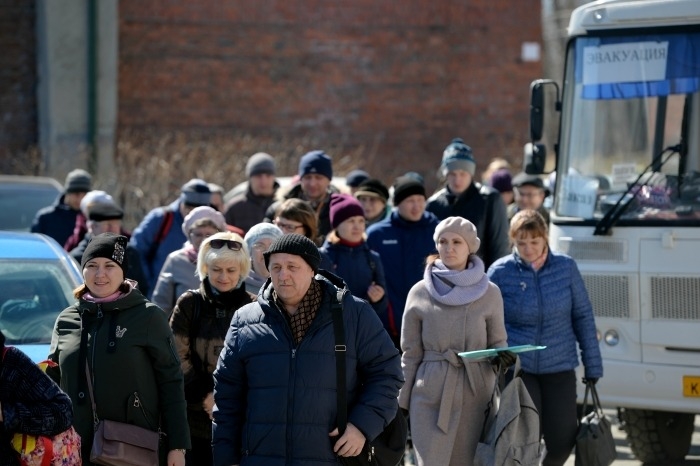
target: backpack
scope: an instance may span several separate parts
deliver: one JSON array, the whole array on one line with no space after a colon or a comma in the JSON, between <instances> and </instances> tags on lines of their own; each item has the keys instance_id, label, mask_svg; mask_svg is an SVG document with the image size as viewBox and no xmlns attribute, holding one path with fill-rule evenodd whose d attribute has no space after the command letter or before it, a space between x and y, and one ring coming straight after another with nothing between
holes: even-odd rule
<instances>
[{"instance_id":1,"label":"backpack","mask_svg":"<svg viewBox=\"0 0 700 466\"><path fill-rule=\"evenodd\" d=\"M497 376L492 399L486 409L486 417L474 459L474 466L508 466L512 465L529 466L539 466L544 449L540 440L540 423L539 414L520 376L516 375L499 394L499 381ZM514 374L519 374L519 360Z\"/></svg>"},{"instance_id":2,"label":"backpack","mask_svg":"<svg viewBox=\"0 0 700 466\"><path fill-rule=\"evenodd\" d=\"M146 255L147 262L150 264L155 257L157 251L160 244L168 234L173 223L174 213L171 209L163 207L164 215L158 230L150 247Z\"/></svg>"},{"instance_id":3,"label":"backpack","mask_svg":"<svg viewBox=\"0 0 700 466\"><path fill-rule=\"evenodd\" d=\"M17 453L20 466L82 466L81 451L81 438L72 426L65 431L51 437L19 433L15 433L11 439L11 446ZM56 366L54 361L45 360L37 364L45 372L47 367ZM5 347L2 355L2 359L9 348Z\"/></svg>"}]
</instances>

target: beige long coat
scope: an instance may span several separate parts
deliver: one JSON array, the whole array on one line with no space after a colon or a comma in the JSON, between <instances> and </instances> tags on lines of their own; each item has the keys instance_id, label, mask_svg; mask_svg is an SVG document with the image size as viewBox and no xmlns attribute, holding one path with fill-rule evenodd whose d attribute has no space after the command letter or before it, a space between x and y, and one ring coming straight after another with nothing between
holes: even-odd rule
<instances>
[{"instance_id":1,"label":"beige long coat","mask_svg":"<svg viewBox=\"0 0 700 466\"><path fill-rule=\"evenodd\" d=\"M474 302L460 306L445 305L432 299L422 279L409 292L403 319L401 341L403 351L402 362L405 383L399 394L400 407L409 410L412 437L418 465L468 466L472 464L484 419L484 413L495 383L495 374L488 359L475 362L456 356L460 352L507 346L507 338L504 323L502 297L497 286L490 282L485 294Z\"/></svg>"}]
</instances>

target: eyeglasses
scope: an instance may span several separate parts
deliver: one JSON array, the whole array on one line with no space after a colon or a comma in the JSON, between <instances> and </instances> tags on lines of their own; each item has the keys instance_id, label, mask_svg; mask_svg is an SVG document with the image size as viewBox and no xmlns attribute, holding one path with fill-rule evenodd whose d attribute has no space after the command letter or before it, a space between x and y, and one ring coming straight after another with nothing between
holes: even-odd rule
<instances>
[{"instance_id":1,"label":"eyeglasses","mask_svg":"<svg viewBox=\"0 0 700 466\"><path fill-rule=\"evenodd\" d=\"M214 239L209 242L213 249L221 249L225 244L230 250L237 251L242 250L242 243L232 240Z\"/></svg>"},{"instance_id":2,"label":"eyeglasses","mask_svg":"<svg viewBox=\"0 0 700 466\"><path fill-rule=\"evenodd\" d=\"M252 245L253 250L260 251L264 252L268 250L270 246L260 242L257 242Z\"/></svg>"},{"instance_id":3,"label":"eyeglasses","mask_svg":"<svg viewBox=\"0 0 700 466\"><path fill-rule=\"evenodd\" d=\"M293 232L301 228L302 229L304 228L303 224L297 225L292 224L283 222L276 219L275 224L275 225L279 227L282 230L286 232Z\"/></svg>"}]
</instances>

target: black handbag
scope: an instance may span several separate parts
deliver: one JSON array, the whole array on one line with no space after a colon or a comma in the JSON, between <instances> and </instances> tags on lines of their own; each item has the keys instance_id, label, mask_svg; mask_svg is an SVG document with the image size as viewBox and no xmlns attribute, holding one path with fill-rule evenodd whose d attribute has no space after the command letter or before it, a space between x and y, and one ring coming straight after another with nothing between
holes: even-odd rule
<instances>
[{"instance_id":1,"label":"black handbag","mask_svg":"<svg viewBox=\"0 0 700 466\"><path fill-rule=\"evenodd\" d=\"M397 466L403 458L408 434L408 425L406 419L399 409L397 401L397 412L393 419L373 441L366 440L361 453L353 457L338 457L341 464L348 466ZM332 304L332 312L335 337L336 376L338 397L337 422L340 435L343 435L347 421L346 376L346 348L342 313L341 296L338 295L337 302Z\"/></svg>"},{"instance_id":2,"label":"black handbag","mask_svg":"<svg viewBox=\"0 0 700 466\"><path fill-rule=\"evenodd\" d=\"M610 422L605 416L602 409L595 385L587 381L583 404L583 414L580 420L576 440L576 447L575 466L609 466L616 458L616 450ZM589 392L591 395L593 410L586 415Z\"/></svg>"}]
</instances>

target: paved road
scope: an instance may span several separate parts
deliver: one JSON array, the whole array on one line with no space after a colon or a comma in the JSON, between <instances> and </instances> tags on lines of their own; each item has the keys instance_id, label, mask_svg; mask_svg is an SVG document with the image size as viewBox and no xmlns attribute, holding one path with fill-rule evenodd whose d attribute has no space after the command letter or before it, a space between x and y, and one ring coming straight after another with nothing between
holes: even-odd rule
<instances>
[{"instance_id":1,"label":"paved road","mask_svg":"<svg viewBox=\"0 0 700 466\"><path fill-rule=\"evenodd\" d=\"M644 464L634 458L625 437L625 433L619 430L619 423L616 410L606 410L604 411L613 424L613 434L616 444L616 449L618 458L613 464L613 466L640 466ZM667 464L662 466L700 466L700 415L696 415L695 426L695 431L692 440L692 446L689 453L685 461ZM564 465L567 466L575 466L575 457L573 453ZM413 462L406 460L403 466L414 466Z\"/></svg>"}]
</instances>

